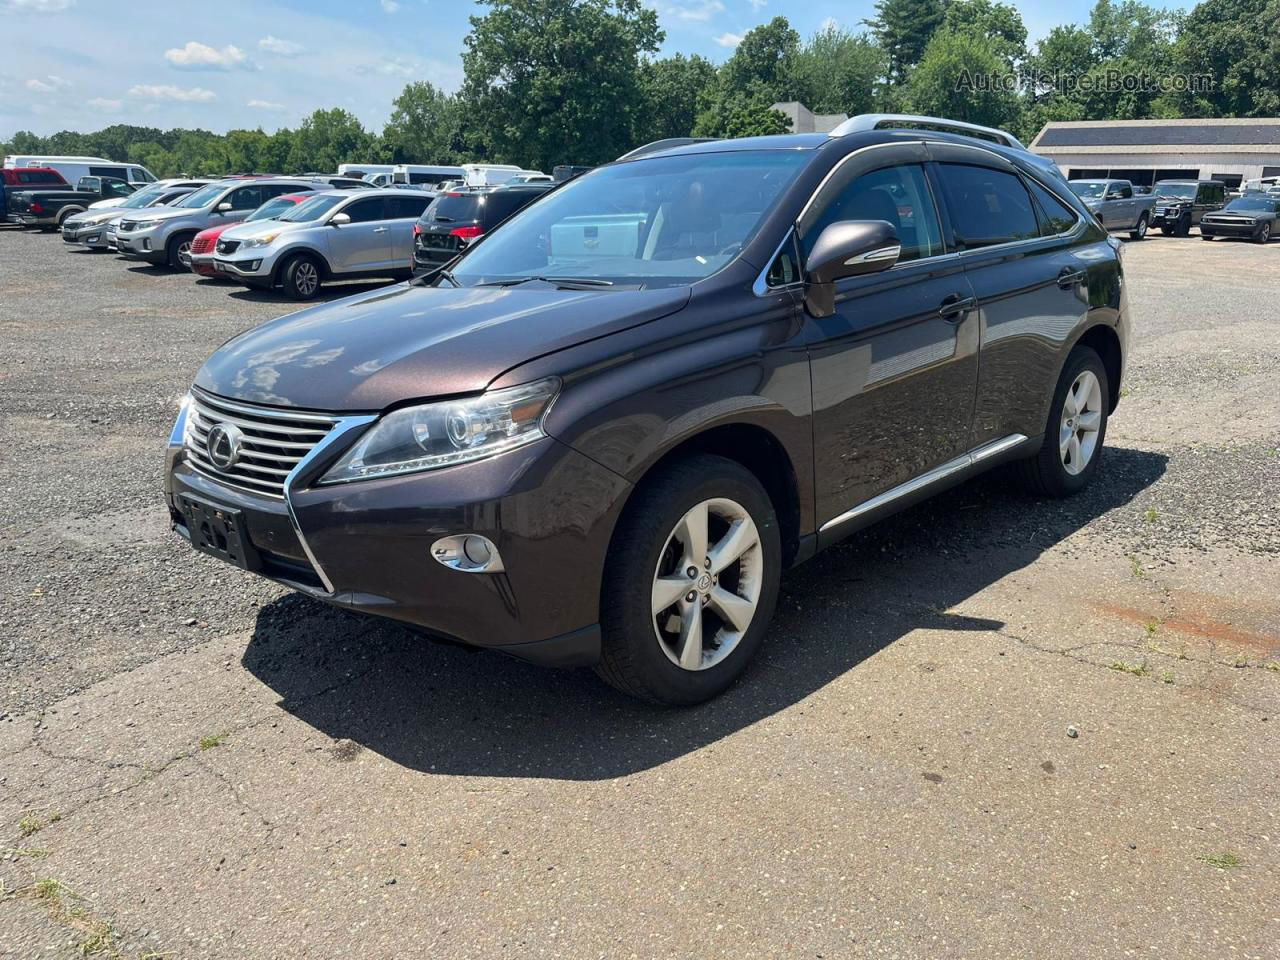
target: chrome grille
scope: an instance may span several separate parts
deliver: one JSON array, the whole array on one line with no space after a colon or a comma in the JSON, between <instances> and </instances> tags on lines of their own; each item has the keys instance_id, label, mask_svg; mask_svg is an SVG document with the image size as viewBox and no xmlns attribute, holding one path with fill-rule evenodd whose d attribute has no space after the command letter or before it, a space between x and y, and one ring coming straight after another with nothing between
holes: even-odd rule
<instances>
[{"instance_id":1,"label":"chrome grille","mask_svg":"<svg viewBox=\"0 0 1280 960\"><path fill-rule=\"evenodd\" d=\"M184 446L188 461L193 469L212 479L253 493L279 498L283 497L285 479L292 470L325 436L337 422L336 418L326 415L250 405L230 401L202 392L193 392L187 416ZM239 460L225 470L217 468L209 457L207 442L208 431L218 423L231 424L239 428L241 439Z\"/></svg>"}]
</instances>

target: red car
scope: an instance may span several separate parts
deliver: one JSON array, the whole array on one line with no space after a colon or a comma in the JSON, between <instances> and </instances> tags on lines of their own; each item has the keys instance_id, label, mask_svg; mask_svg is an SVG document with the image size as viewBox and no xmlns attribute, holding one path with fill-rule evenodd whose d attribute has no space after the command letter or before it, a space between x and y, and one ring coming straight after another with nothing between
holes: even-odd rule
<instances>
[{"instance_id":1,"label":"red car","mask_svg":"<svg viewBox=\"0 0 1280 960\"><path fill-rule=\"evenodd\" d=\"M193 272L206 277L218 276L213 267L213 259L217 239L223 231L241 221L230 221L204 230L197 234L191 244L188 260L188 265ZM243 222L271 219L277 217L291 207L309 198L310 194L305 192L294 194L282 195L274 198L253 211Z\"/></svg>"},{"instance_id":2,"label":"red car","mask_svg":"<svg viewBox=\"0 0 1280 960\"><path fill-rule=\"evenodd\" d=\"M27 167L29 168L5 168L0 171L0 223L5 223L8 212L7 193L17 190L65 187L70 188L63 176L56 170L49 168Z\"/></svg>"}]
</instances>

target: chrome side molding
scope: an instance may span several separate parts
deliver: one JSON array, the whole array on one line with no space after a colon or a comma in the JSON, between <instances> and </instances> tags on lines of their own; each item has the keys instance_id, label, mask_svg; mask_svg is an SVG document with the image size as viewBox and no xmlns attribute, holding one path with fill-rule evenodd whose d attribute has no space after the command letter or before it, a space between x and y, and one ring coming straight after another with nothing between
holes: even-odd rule
<instances>
[{"instance_id":1,"label":"chrome side molding","mask_svg":"<svg viewBox=\"0 0 1280 960\"><path fill-rule=\"evenodd\" d=\"M824 532L877 509L903 497L924 489L972 466L998 455L1026 441L1028 437L1021 434L1014 434L987 443L886 491L825 522L818 532Z\"/></svg>"}]
</instances>

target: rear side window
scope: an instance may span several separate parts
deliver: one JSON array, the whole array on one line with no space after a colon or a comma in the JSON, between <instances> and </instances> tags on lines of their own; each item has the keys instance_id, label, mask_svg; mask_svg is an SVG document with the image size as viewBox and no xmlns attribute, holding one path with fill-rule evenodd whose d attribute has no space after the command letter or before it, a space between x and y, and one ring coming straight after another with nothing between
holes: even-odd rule
<instances>
[{"instance_id":1,"label":"rear side window","mask_svg":"<svg viewBox=\"0 0 1280 960\"><path fill-rule=\"evenodd\" d=\"M1119 187L1120 199L1129 199L1133 197L1133 191L1131 185L1127 184L1124 184Z\"/></svg>"},{"instance_id":2,"label":"rear side window","mask_svg":"<svg viewBox=\"0 0 1280 960\"><path fill-rule=\"evenodd\" d=\"M1029 181L1029 187L1043 215L1044 222L1041 233L1050 236L1066 232L1072 229L1077 221L1075 213L1052 193L1034 181Z\"/></svg>"},{"instance_id":3,"label":"rear side window","mask_svg":"<svg viewBox=\"0 0 1280 960\"><path fill-rule=\"evenodd\" d=\"M850 182L826 208L807 231L802 242L806 259L823 229L831 223L850 220L882 220L891 224L897 231L901 245L899 263L938 255L943 252L940 227L933 200L923 169L918 164L905 164L867 172Z\"/></svg>"},{"instance_id":4,"label":"rear side window","mask_svg":"<svg viewBox=\"0 0 1280 960\"><path fill-rule=\"evenodd\" d=\"M388 206L387 219L402 219L419 218L432 198L425 196L419 197L402 197L388 198L386 202Z\"/></svg>"},{"instance_id":5,"label":"rear side window","mask_svg":"<svg viewBox=\"0 0 1280 960\"><path fill-rule=\"evenodd\" d=\"M356 201L343 208L343 212L350 216L352 223L359 223L372 222L384 219L383 210L383 199L379 197Z\"/></svg>"},{"instance_id":6,"label":"rear side window","mask_svg":"<svg viewBox=\"0 0 1280 960\"><path fill-rule=\"evenodd\" d=\"M65 182L61 176L51 171L47 172L43 172L19 173L17 177L18 182L26 184L62 184Z\"/></svg>"},{"instance_id":7,"label":"rear side window","mask_svg":"<svg viewBox=\"0 0 1280 960\"><path fill-rule=\"evenodd\" d=\"M483 208L482 219L484 228L488 230L500 223L542 194L531 191L497 191L488 195Z\"/></svg>"},{"instance_id":8,"label":"rear side window","mask_svg":"<svg viewBox=\"0 0 1280 960\"><path fill-rule=\"evenodd\" d=\"M264 200L262 188L258 186L247 186L235 190L227 197L225 202L230 202L232 210L243 211L256 209Z\"/></svg>"},{"instance_id":9,"label":"rear side window","mask_svg":"<svg viewBox=\"0 0 1280 960\"><path fill-rule=\"evenodd\" d=\"M966 248L971 249L1028 239L1039 235L1039 226L1027 190L1017 176L1007 172L976 165L945 163L939 165L939 174L946 203L951 216L957 242Z\"/></svg>"}]
</instances>

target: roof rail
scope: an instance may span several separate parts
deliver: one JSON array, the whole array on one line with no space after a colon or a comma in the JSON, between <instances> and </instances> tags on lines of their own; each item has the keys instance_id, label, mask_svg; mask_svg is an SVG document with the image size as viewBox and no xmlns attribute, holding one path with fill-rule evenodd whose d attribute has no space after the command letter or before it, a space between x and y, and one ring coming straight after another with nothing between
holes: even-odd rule
<instances>
[{"instance_id":1,"label":"roof rail","mask_svg":"<svg viewBox=\"0 0 1280 960\"><path fill-rule=\"evenodd\" d=\"M698 143L713 141L720 138L702 137L678 137L654 141L636 148L618 157L618 161L633 159L677 147Z\"/></svg>"},{"instance_id":2,"label":"roof rail","mask_svg":"<svg viewBox=\"0 0 1280 960\"><path fill-rule=\"evenodd\" d=\"M852 117L840 124L829 133L832 138L858 132L863 132L881 129L923 129L976 137L1021 150L1027 149L1015 136L1007 131L966 122L932 117L902 114L863 114Z\"/></svg>"}]
</instances>

